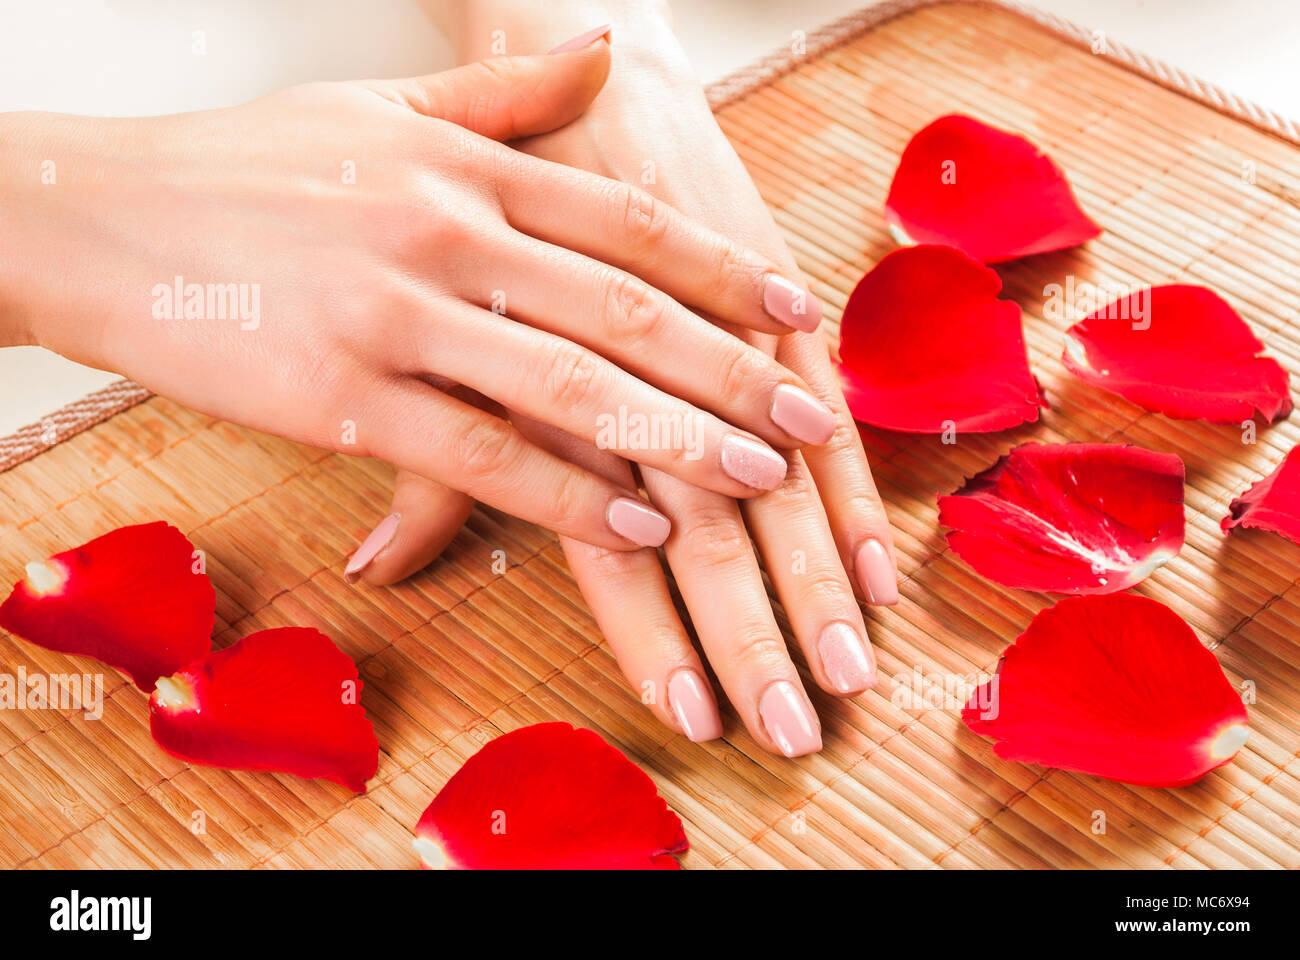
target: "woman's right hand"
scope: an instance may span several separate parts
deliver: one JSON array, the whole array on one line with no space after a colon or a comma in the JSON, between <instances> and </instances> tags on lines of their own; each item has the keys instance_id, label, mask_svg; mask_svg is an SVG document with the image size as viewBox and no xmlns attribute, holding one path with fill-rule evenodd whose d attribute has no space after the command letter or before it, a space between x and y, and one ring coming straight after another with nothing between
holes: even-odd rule
<instances>
[{"instance_id":1,"label":"woman's right hand","mask_svg":"<svg viewBox=\"0 0 1300 960\"><path fill-rule=\"evenodd\" d=\"M761 351L686 309L766 333L815 328L821 308L771 262L686 219L634 187L514 152L498 141L554 130L580 115L605 81L609 48L598 41L576 52L480 63L416 80L305 84L236 108L158 118L104 120L29 113L0 118L0 317L16 341L37 342L75 360L113 370L200 411L326 449L377 457L579 541L615 550L657 545L669 535L669 521L626 486L556 456L530 441L481 402L486 399L711 491L746 498L780 485L788 464L776 449L827 441L836 422L796 376ZM674 442L619 443L638 418L678 432Z\"/></svg>"}]
</instances>

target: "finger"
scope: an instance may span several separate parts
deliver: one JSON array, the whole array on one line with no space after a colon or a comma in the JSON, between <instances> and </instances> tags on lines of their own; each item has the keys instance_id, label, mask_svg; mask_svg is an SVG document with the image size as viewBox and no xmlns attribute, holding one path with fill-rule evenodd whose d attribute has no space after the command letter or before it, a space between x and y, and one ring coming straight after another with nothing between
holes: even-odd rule
<instances>
[{"instance_id":1,"label":"finger","mask_svg":"<svg viewBox=\"0 0 1300 960\"><path fill-rule=\"evenodd\" d=\"M898 577L892 531L871 473L858 429L849 411L827 353L825 341L819 336L795 336L783 338L777 348L777 358L801 372L820 399L835 413L836 429L828 443L803 449L804 459L818 489L845 568L853 573L853 581L865 601L873 605L889 605L899 602Z\"/></svg>"},{"instance_id":2,"label":"finger","mask_svg":"<svg viewBox=\"0 0 1300 960\"><path fill-rule=\"evenodd\" d=\"M402 580L432 563L462 528L474 505L473 499L449 487L405 470L398 470L396 476L391 512L371 533L352 555L345 570L345 578L352 583L362 581L371 585L384 585Z\"/></svg>"},{"instance_id":3,"label":"finger","mask_svg":"<svg viewBox=\"0 0 1300 960\"><path fill-rule=\"evenodd\" d=\"M357 432L367 438L367 452L394 465L455 488L477 500L575 539L612 549L625 550L660 544L669 532L669 521L635 493L536 447L507 422L412 378L395 382L372 398Z\"/></svg>"},{"instance_id":4,"label":"finger","mask_svg":"<svg viewBox=\"0 0 1300 960\"><path fill-rule=\"evenodd\" d=\"M661 722L699 743L722 736L722 723L714 695L701 662L676 611L658 554L651 550L616 552L560 537L568 565L596 621L629 684Z\"/></svg>"},{"instance_id":5,"label":"finger","mask_svg":"<svg viewBox=\"0 0 1300 960\"><path fill-rule=\"evenodd\" d=\"M696 742L714 739L722 735L721 718L705 671L675 608L658 554L652 550L614 552L561 536L560 540L568 565L600 629L631 687L662 722ZM627 462L535 421L515 420L521 432L539 446L582 465L623 487L636 484Z\"/></svg>"},{"instance_id":6,"label":"finger","mask_svg":"<svg viewBox=\"0 0 1300 960\"><path fill-rule=\"evenodd\" d=\"M763 748L792 757L814 753L822 747L820 725L776 624L747 531L736 501L688 486L659 472L643 471L643 481L649 494L673 520L673 530L664 546L666 555L706 656L728 696L752 736Z\"/></svg>"},{"instance_id":7,"label":"finger","mask_svg":"<svg viewBox=\"0 0 1300 960\"><path fill-rule=\"evenodd\" d=\"M500 193L510 221L522 231L632 272L681 302L741 327L772 333L816 330L821 320L821 303L800 283L792 279L769 259L742 247L684 215L640 188L573 168L558 168L532 159L533 175L513 179Z\"/></svg>"},{"instance_id":8,"label":"finger","mask_svg":"<svg viewBox=\"0 0 1300 960\"><path fill-rule=\"evenodd\" d=\"M363 85L389 100L425 116L450 121L486 137L502 141L556 130L582 114L603 87L610 67L609 45L600 37L580 49L551 55L491 58L435 74L405 79L364 81Z\"/></svg>"},{"instance_id":9,"label":"finger","mask_svg":"<svg viewBox=\"0 0 1300 960\"><path fill-rule=\"evenodd\" d=\"M777 490L742 505L742 512L810 668L820 688L839 696L852 696L874 685L876 672L863 617L835 542L818 491L802 458L794 455L786 482Z\"/></svg>"},{"instance_id":10,"label":"finger","mask_svg":"<svg viewBox=\"0 0 1300 960\"><path fill-rule=\"evenodd\" d=\"M499 192L508 219L519 231L631 272L673 299L741 327L777 334L816 330L821 320L821 303L801 284L784 275L771 261L738 245L684 215L642 189L581 170L522 156L517 163L520 175L505 181Z\"/></svg>"},{"instance_id":11,"label":"finger","mask_svg":"<svg viewBox=\"0 0 1300 960\"><path fill-rule=\"evenodd\" d=\"M788 448L824 442L834 432L834 416L806 387L799 378L765 352L696 315L643 280L572 251L514 233L501 252L510 266L510 279L484 278L493 290L505 286L507 314L596 351L654 386L706 409L773 444ZM486 304L490 290L478 290L477 299Z\"/></svg>"},{"instance_id":12,"label":"finger","mask_svg":"<svg viewBox=\"0 0 1300 960\"><path fill-rule=\"evenodd\" d=\"M692 483L735 497L751 496L779 485L785 474L786 460L760 440L733 428L712 415L648 385L592 351L564 339L478 308L449 303L440 314L437 336L430 336L419 346L424 372L445 376L514 410L642 463L658 467Z\"/></svg>"}]
</instances>

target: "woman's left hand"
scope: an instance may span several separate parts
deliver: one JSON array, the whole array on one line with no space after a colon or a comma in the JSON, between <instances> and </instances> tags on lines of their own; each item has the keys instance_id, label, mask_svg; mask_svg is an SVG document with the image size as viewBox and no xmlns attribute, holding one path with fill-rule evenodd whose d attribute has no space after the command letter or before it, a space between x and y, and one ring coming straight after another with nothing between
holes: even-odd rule
<instances>
[{"instance_id":1,"label":"woman's left hand","mask_svg":"<svg viewBox=\"0 0 1300 960\"><path fill-rule=\"evenodd\" d=\"M820 726L771 609L751 542L752 535L817 685L835 696L855 696L875 683L875 666L855 588L865 602L883 605L898 601L897 576L890 528L821 334L792 334L779 338L735 330L799 375L836 414L837 430L829 443L789 455L790 468L783 487L742 504L649 469L641 470L645 488L674 524L664 550L706 656L749 732L763 748L794 757L821 747ZM529 153L639 185L681 211L792 271L793 260L747 173L718 127L671 34L656 37L654 19L625 46L613 35L614 67L605 89L585 115L558 131L515 144ZM561 537L566 558L628 681L664 722L697 741L716 738L723 730L705 673L672 601L658 555L652 550L613 552ZM400 475L394 499L397 532L357 575L369 583L393 582L428 564L456 533L472 505L466 497L411 475ZM633 482L628 462L550 430L516 421L533 439L618 482Z\"/></svg>"}]
</instances>

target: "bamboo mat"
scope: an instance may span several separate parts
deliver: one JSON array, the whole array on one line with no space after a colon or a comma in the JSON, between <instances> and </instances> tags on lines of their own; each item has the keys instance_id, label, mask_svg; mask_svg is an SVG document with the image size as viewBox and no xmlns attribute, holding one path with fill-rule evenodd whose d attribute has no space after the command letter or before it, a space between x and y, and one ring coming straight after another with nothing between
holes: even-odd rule
<instances>
[{"instance_id":1,"label":"bamboo mat","mask_svg":"<svg viewBox=\"0 0 1300 960\"><path fill-rule=\"evenodd\" d=\"M189 766L164 755L149 739L145 696L113 674L102 720L51 711L0 711L0 864L56 867L414 867L409 832L434 793L488 738L530 722L559 719L598 730L645 769L683 820L691 845L685 867L1300 867L1300 547L1263 532L1218 533L1228 502L1300 441L1296 415L1243 446L1239 429L1165 420L1069 378L1059 360L1063 322L1043 319L1043 286L1072 274L1087 281L1207 283L1228 297L1294 375L1300 377L1300 150L1280 139L1139 77L1003 9L945 3L895 18L728 102L719 115L829 313L828 335L856 280L892 247L880 213L896 159L912 131L955 109L1028 135L1067 169L1083 205L1107 230L1085 249L1035 257L1000 269L1007 293L1024 307L1031 362L1052 403L1038 425L943 446L934 438L863 434L895 528L904 596L897 608L867 611L882 678L876 690L846 703L812 691L827 734L821 754L793 762L759 751L729 712L724 740L697 746L659 726L624 684L549 534L480 508L437 565L395 589L356 589L342 581L343 558L387 511L392 475L383 465L319 452L226 424L154 397L0 475L0 583L21 577L22 565L120 525L165 517L206 550L218 600L217 645L268 626L317 626L358 661L382 752L378 777L364 797L326 783ZM1052 598L992 586L947 552L934 498L1028 439L1131 442L1181 455L1188 466L1188 532L1184 552L1139 589L1179 611L1215 651L1233 684L1254 683L1250 741L1234 762L1184 790L1148 789L1002 761L948 709L910 710L891 703L897 674L970 674L992 670L1001 651ZM0 635L0 670L66 672L88 665ZM507 572L492 572L496 550L505 550Z\"/></svg>"}]
</instances>

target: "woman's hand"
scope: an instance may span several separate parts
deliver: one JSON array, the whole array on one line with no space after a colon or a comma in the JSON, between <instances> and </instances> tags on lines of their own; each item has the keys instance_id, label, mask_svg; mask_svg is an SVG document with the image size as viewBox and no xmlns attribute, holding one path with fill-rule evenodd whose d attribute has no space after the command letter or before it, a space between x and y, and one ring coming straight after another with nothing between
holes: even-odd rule
<instances>
[{"instance_id":1,"label":"woman's hand","mask_svg":"<svg viewBox=\"0 0 1300 960\"><path fill-rule=\"evenodd\" d=\"M790 457L786 481L779 489L743 504L649 469L641 471L647 492L674 521L665 551L705 654L750 734L767 749L794 756L820 749L820 726L790 657L766 595L750 537L755 540L817 685L837 696L853 696L874 684L875 668L854 586L869 604L892 604L898 597L891 533L858 436L819 335L797 334L781 338L750 337L805 378L835 414L835 433L828 444ZM753 246L793 273L795 267L775 225L734 152L722 136L668 29L654 9L627 3L614 5L636 15L613 28L614 68L605 90L584 116L562 129L518 144L533 154L639 183L653 169L649 191L739 242ZM663 721L697 741L721 735L721 722L702 664L674 608L658 557L651 550L619 553L561 538L570 567L630 683ZM398 517L353 558L352 572L372 582L388 582L418 569L449 541L470 508L466 498L421 480L399 476L394 508ZM520 423L521 429L545 445L623 485L635 482L628 463L542 427ZM519 22L494 18L487 3L473 6L479 24L502 24L512 39L539 32L530 42L544 45L546 24L527 21L528 5L518 5ZM472 23L462 29L471 57L479 30Z\"/></svg>"},{"instance_id":2,"label":"woman's hand","mask_svg":"<svg viewBox=\"0 0 1300 960\"><path fill-rule=\"evenodd\" d=\"M599 41L560 55L497 60L414 80L305 84L236 108L168 117L107 120L24 113L1 118L0 314L5 325L71 358L116 371L195 409L324 448L379 458L571 537L617 551L663 542L670 524L626 483L614 482L541 449L476 398L481 397L594 443L622 412L676 427L690 444L630 451L626 454L700 487L743 498L780 485L787 463L774 449L826 441L834 420L793 373L680 305L711 310L742 326L775 331L816 324L817 305L768 262L624 184L524 155L497 142L559 128L585 111L609 72L609 46Z\"/></svg>"}]
</instances>

